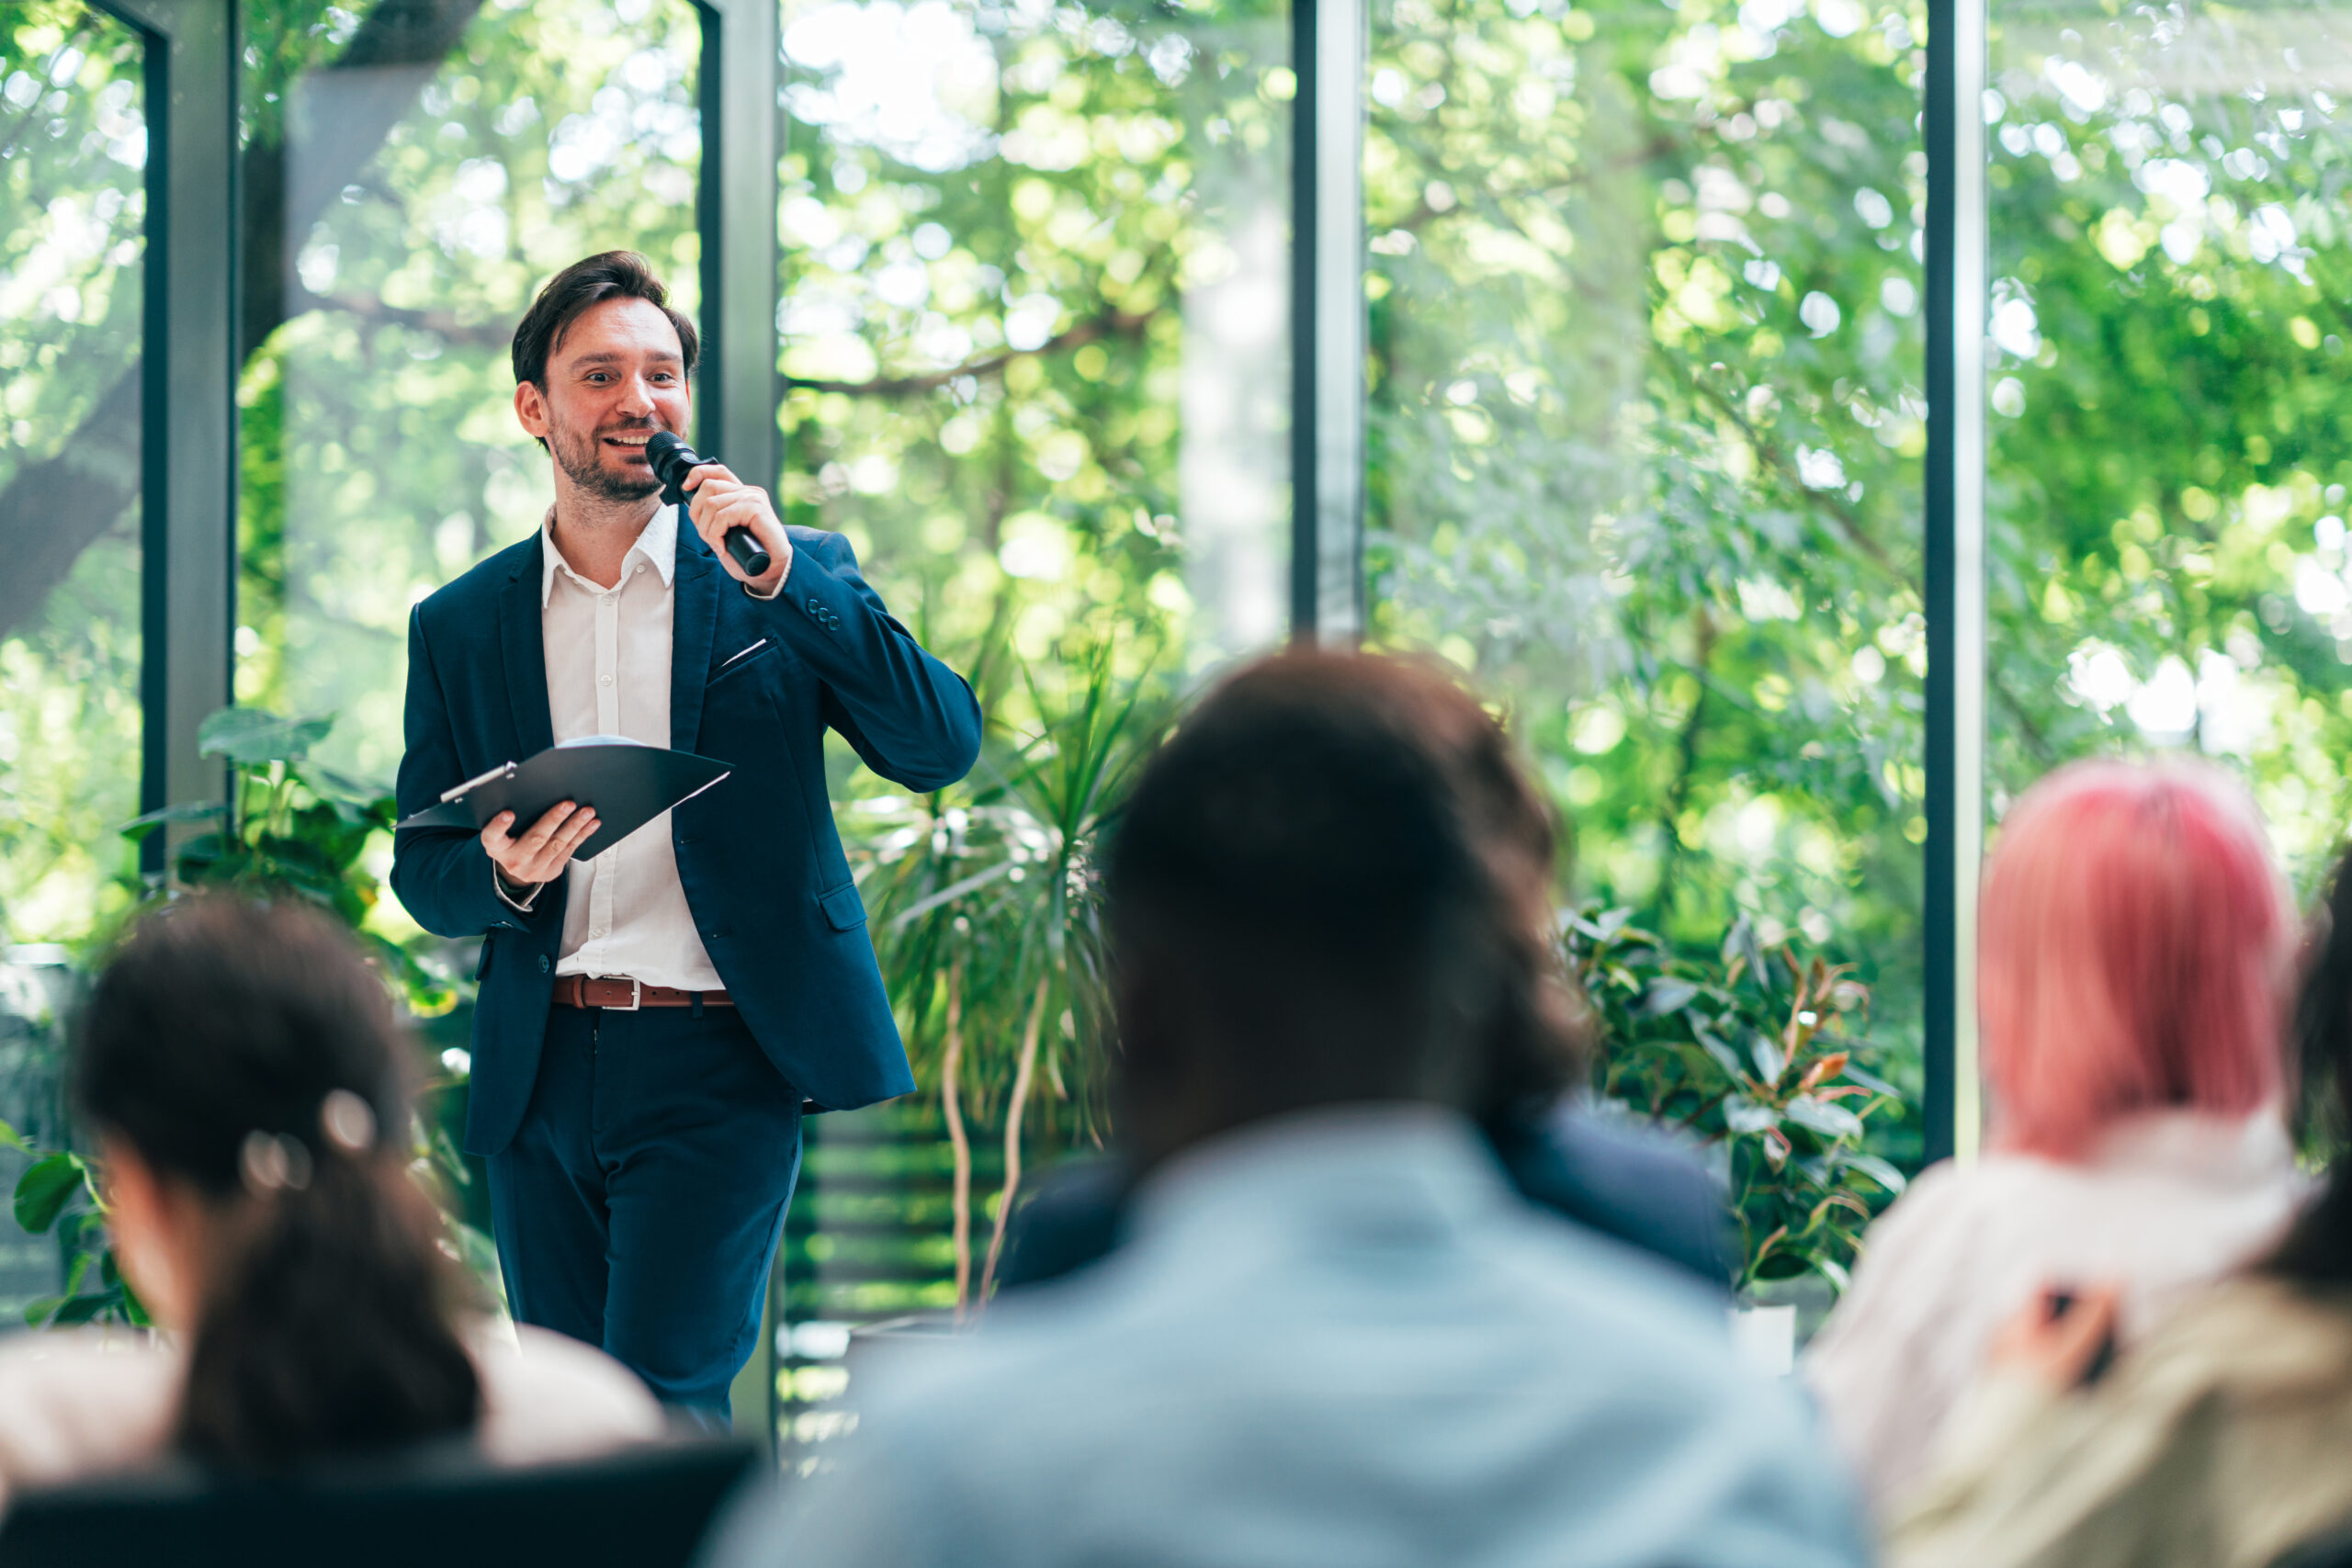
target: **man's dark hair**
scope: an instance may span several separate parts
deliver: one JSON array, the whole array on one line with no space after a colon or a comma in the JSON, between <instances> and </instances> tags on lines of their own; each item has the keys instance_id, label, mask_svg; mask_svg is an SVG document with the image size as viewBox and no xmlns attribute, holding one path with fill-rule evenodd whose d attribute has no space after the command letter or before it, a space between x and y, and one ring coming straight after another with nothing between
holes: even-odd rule
<instances>
[{"instance_id":1,"label":"man's dark hair","mask_svg":"<svg viewBox=\"0 0 2352 1568\"><path fill-rule=\"evenodd\" d=\"M1145 770L1118 826L1107 865L1107 896L1121 1002L1125 1089L1132 1106L1205 1074L1232 1122L1348 1100L1430 1100L1491 1120L1566 1089L1577 1066L1573 1030L1545 998L1552 968L1528 897L1533 882L1548 880L1553 831L1496 726L1465 694L1410 660L1307 651L1267 658L1228 680L1200 705Z\"/></svg>"},{"instance_id":2,"label":"man's dark hair","mask_svg":"<svg viewBox=\"0 0 2352 1568\"><path fill-rule=\"evenodd\" d=\"M685 373L692 375L698 362L698 337L692 321L668 304L668 292L643 254L620 249L591 256L571 265L547 282L516 329L510 351L517 385L527 381L545 389L547 361L560 344L571 323L590 308L612 299L642 299L662 310L678 333Z\"/></svg>"}]
</instances>

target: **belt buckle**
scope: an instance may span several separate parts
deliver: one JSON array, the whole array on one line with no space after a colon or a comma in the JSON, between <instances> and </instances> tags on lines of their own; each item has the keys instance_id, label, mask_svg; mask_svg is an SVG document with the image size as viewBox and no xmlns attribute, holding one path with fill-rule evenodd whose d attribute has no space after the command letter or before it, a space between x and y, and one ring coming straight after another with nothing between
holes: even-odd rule
<instances>
[{"instance_id":1,"label":"belt buckle","mask_svg":"<svg viewBox=\"0 0 2352 1568\"><path fill-rule=\"evenodd\" d=\"M607 1010L621 1010L631 1011L641 1010L642 1004L643 986L641 980L633 976L628 977L632 988L632 1001L625 1007L608 1006Z\"/></svg>"}]
</instances>

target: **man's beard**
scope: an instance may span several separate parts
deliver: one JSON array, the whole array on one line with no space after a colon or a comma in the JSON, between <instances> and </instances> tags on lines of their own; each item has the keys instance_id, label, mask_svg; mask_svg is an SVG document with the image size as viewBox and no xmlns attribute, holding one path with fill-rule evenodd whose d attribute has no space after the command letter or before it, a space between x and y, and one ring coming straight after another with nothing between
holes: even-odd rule
<instances>
[{"instance_id":1,"label":"man's beard","mask_svg":"<svg viewBox=\"0 0 2352 1568\"><path fill-rule=\"evenodd\" d=\"M641 472L610 469L604 465L601 436L595 432L583 433L570 427L557 426L550 446L557 463L578 488L603 500L617 502L639 502L663 488L650 468ZM650 432L659 427L650 424L642 428Z\"/></svg>"}]
</instances>

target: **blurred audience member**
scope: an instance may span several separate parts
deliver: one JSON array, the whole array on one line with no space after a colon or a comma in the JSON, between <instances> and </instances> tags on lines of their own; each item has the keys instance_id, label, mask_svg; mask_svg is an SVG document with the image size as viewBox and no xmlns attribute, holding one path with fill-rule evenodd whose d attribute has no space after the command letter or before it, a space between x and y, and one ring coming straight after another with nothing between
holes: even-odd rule
<instances>
[{"instance_id":1,"label":"blurred audience member","mask_svg":"<svg viewBox=\"0 0 2352 1568\"><path fill-rule=\"evenodd\" d=\"M342 932L308 908L208 897L185 900L143 921L99 978L77 1034L72 1081L80 1113L96 1136L110 1205L108 1223L123 1273L170 1343L119 1331L28 1335L0 1349L0 1494L177 1456L225 1472L254 1472L470 1434L494 1461L526 1461L581 1455L662 1433L661 1409L631 1374L595 1350L526 1328L520 1353L488 1320L465 1309L459 1274L439 1247L437 1216L408 1175L410 1112L399 1039L385 988Z\"/></svg>"},{"instance_id":2,"label":"blurred audience member","mask_svg":"<svg viewBox=\"0 0 2352 1568\"><path fill-rule=\"evenodd\" d=\"M723 1560L744 1565L1281 1562L1288 1565L1550 1562L1799 1565L1861 1562L1858 1514L1790 1389L1746 1376L1734 1362L1718 1299L1653 1258L1533 1213L1512 1190L1477 1126L1555 1099L1577 1070L1570 1034L1534 977L1547 961L1511 869L1494 861L1460 794L1414 732L1413 673L1375 658L1295 652L1257 663L1228 681L1190 717L1141 778L1111 852L1106 878L1122 1049L1116 1106L1140 1172L1123 1247L1095 1268L999 1303L980 1333L866 1369L861 1425L835 1472L790 1493L784 1520L740 1520Z\"/></svg>"},{"instance_id":3,"label":"blurred audience member","mask_svg":"<svg viewBox=\"0 0 2352 1568\"><path fill-rule=\"evenodd\" d=\"M1733 1269L1728 1210L1720 1182L1659 1134L1602 1120L1571 1103L1504 1107L1505 1120L1483 1128L1512 1183L1531 1202L1672 1262L1726 1295ZM1397 728L1423 747L1448 783L1483 856L1543 946L1550 942L1558 835L1551 809L1520 766L1507 733L1478 704L1436 666L1400 660L1382 666L1383 697ZM1134 1175L1130 1160L1104 1157L1072 1161L1050 1173L1013 1217L998 1282L1005 1290L1057 1279L1106 1255L1118 1244ZM1555 965L1531 968L1529 982L1540 988L1529 1010L1562 1021L1576 1011Z\"/></svg>"},{"instance_id":4,"label":"blurred audience member","mask_svg":"<svg viewBox=\"0 0 2352 1568\"><path fill-rule=\"evenodd\" d=\"M1989 1375L1955 1416L1939 1468L1895 1533L1897 1561L1906 1568L2064 1568L2109 1562L2147 1568L2266 1568L2296 1544L2352 1521L2352 1158L2339 1154L2323 1191L2266 1262L2192 1299L2088 1387L2114 1308L2110 1292L2092 1292L2060 1318L2029 1308L2003 1334ZM2297 1021L2308 1072L2340 1149L2352 1109L2352 861L2338 866Z\"/></svg>"},{"instance_id":5,"label":"blurred audience member","mask_svg":"<svg viewBox=\"0 0 2352 1568\"><path fill-rule=\"evenodd\" d=\"M1501 1127L1482 1129L1512 1185L1529 1202L1673 1264L1728 1300L1733 1264L1726 1194L1718 1179L1660 1133L1606 1120L1580 1107L1571 1097L1537 1117L1519 1117ZM1015 1213L996 1280L1001 1292L1060 1279L1109 1255L1124 1238L1126 1205L1135 1181L1130 1165L1114 1156L1072 1159L1050 1170Z\"/></svg>"},{"instance_id":6,"label":"blurred audience member","mask_svg":"<svg viewBox=\"0 0 2352 1568\"><path fill-rule=\"evenodd\" d=\"M1976 1163L1930 1168L1871 1230L1852 1285L1813 1345L1805 1371L1874 1503L1884 1509L1920 1474L1942 1425L2004 1323L2048 1288L2114 1282L2123 1341L2142 1337L2187 1292L2275 1244L2302 1192L2283 1117L2283 1004L2293 938L2290 908L2255 807L2239 787L2203 764L2097 761L2066 767L2029 791L2006 817L1981 898L1978 997L1984 1077L1990 1092L1988 1152Z\"/></svg>"}]
</instances>

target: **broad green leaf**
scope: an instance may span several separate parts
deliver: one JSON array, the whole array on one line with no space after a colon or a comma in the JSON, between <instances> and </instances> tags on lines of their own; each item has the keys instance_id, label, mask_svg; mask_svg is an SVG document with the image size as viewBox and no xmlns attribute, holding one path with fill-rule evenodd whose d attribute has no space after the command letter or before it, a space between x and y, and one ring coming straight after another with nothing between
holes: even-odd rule
<instances>
[{"instance_id":1,"label":"broad green leaf","mask_svg":"<svg viewBox=\"0 0 2352 1568\"><path fill-rule=\"evenodd\" d=\"M1860 1171L1884 1189L1889 1194L1901 1195L1907 1184L1906 1179L1897 1168L1881 1156L1864 1154L1847 1154L1841 1162L1850 1168Z\"/></svg>"},{"instance_id":2,"label":"broad green leaf","mask_svg":"<svg viewBox=\"0 0 2352 1568\"><path fill-rule=\"evenodd\" d=\"M215 711L198 726L199 754L223 756L234 763L250 764L299 761L307 756L311 747L332 731L334 716L298 720L255 708L234 706Z\"/></svg>"},{"instance_id":3,"label":"broad green leaf","mask_svg":"<svg viewBox=\"0 0 2352 1568\"><path fill-rule=\"evenodd\" d=\"M121 835L136 841L143 839L157 827L176 823L220 819L227 808L222 802L184 802L144 814L122 824L118 830Z\"/></svg>"},{"instance_id":4,"label":"broad green leaf","mask_svg":"<svg viewBox=\"0 0 2352 1568\"><path fill-rule=\"evenodd\" d=\"M1693 1031L1694 1038L1706 1055L1736 1082L1744 1077L1747 1069L1730 1046L1704 1026L1698 1026Z\"/></svg>"},{"instance_id":5,"label":"broad green leaf","mask_svg":"<svg viewBox=\"0 0 2352 1568\"><path fill-rule=\"evenodd\" d=\"M393 792L379 784L356 778L306 759L295 770L301 782L322 800L365 808L390 803Z\"/></svg>"},{"instance_id":6,"label":"broad green leaf","mask_svg":"<svg viewBox=\"0 0 2352 1568\"><path fill-rule=\"evenodd\" d=\"M79 1162L68 1153L50 1154L26 1169L18 1179L14 1197L14 1215L19 1226L34 1235L48 1231L83 1184L83 1172Z\"/></svg>"},{"instance_id":7,"label":"broad green leaf","mask_svg":"<svg viewBox=\"0 0 2352 1568\"><path fill-rule=\"evenodd\" d=\"M1783 1110L1785 1119L1833 1139L1858 1139L1863 1135L1864 1124L1860 1117L1841 1106L1819 1100L1809 1096L1800 1096L1792 1100Z\"/></svg>"},{"instance_id":8,"label":"broad green leaf","mask_svg":"<svg viewBox=\"0 0 2352 1568\"><path fill-rule=\"evenodd\" d=\"M51 1322L51 1326L62 1327L85 1325L121 1304L121 1299L117 1292L107 1292L76 1295L66 1299L58 1306Z\"/></svg>"},{"instance_id":9,"label":"broad green leaf","mask_svg":"<svg viewBox=\"0 0 2352 1568\"><path fill-rule=\"evenodd\" d=\"M1700 995L1700 987L1688 981L1668 976L1661 976L1651 980L1634 1008L1637 1015L1655 1018L1676 1012L1686 1007Z\"/></svg>"}]
</instances>

